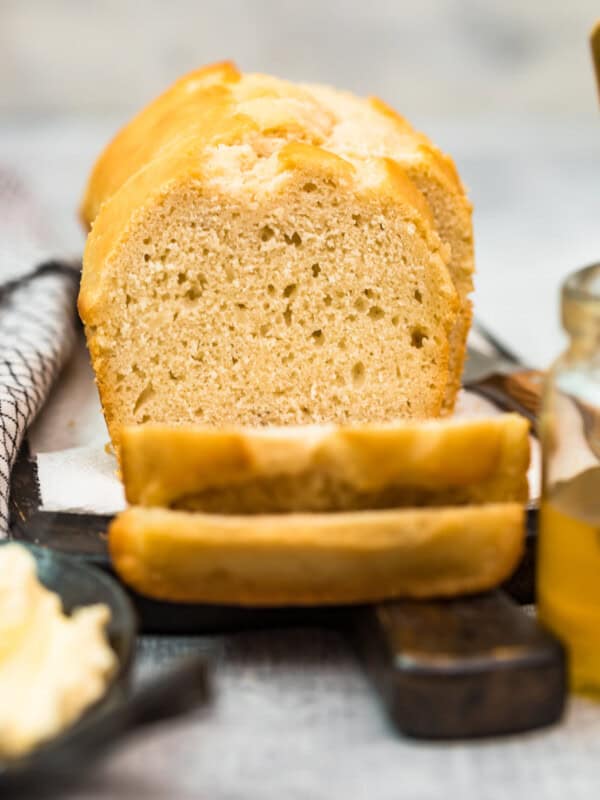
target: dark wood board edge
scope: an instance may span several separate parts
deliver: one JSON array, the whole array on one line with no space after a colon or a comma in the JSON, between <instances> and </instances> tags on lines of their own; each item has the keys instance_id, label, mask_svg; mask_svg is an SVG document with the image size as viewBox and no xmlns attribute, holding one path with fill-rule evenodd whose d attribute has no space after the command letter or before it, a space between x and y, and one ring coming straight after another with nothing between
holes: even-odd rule
<instances>
[{"instance_id":1,"label":"dark wood board edge","mask_svg":"<svg viewBox=\"0 0 600 800\"><path fill-rule=\"evenodd\" d=\"M565 650L557 640L500 590L489 593L444 601L392 601L358 610L354 618L352 642L392 724L405 736L427 739L466 739L513 734L557 723L564 711L567 690Z\"/></svg>"}]
</instances>

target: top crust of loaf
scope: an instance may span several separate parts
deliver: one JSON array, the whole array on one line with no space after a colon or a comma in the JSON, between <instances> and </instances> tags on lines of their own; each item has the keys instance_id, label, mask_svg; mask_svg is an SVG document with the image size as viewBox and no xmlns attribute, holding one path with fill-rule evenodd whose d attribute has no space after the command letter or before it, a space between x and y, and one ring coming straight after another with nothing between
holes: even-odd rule
<instances>
[{"instance_id":1,"label":"top crust of loaf","mask_svg":"<svg viewBox=\"0 0 600 800\"><path fill-rule=\"evenodd\" d=\"M88 182L81 209L83 223L90 227L101 207L127 179L167 148L192 136L198 136L198 147L209 142L233 144L252 131L267 136L279 135L290 140L300 139L333 152L364 157L377 156L392 158L399 163L423 163L459 195L466 195L452 159L437 148L422 134L414 130L403 117L378 98L360 99L349 93L318 85L297 85L265 75L251 74L243 76L232 62L222 62L198 69L181 78L141 112L117 134L98 159Z\"/></svg>"}]
</instances>

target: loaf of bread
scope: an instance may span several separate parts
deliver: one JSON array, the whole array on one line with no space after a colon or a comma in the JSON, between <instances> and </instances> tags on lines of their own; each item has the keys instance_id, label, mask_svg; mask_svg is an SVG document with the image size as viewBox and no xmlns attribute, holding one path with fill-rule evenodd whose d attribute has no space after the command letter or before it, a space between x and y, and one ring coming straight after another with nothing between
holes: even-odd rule
<instances>
[{"instance_id":1,"label":"loaf of bread","mask_svg":"<svg viewBox=\"0 0 600 800\"><path fill-rule=\"evenodd\" d=\"M115 443L122 425L149 422L228 425L383 422L401 417L428 418L451 410L459 383L469 322L473 264L470 206L451 160L379 100L365 100L321 86L296 85L262 75L242 75L229 63L202 69L180 80L123 129L97 161L84 198L82 216L91 229L86 246L79 303L108 429Z\"/></svg>"},{"instance_id":2,"label":"loaf of bread","mask_svg":"<svg viewBox=\"0 0 600 800\"><path fill-rule=\"evenodd\" d=\"M158 424L124 427L121 437L121 468L128 502L134 505L157 506L231 514L262 514L303 511L335 511L420 506L434 506L526 501L528 496L529 426L525 419L514 413L485 419L459 420L401 421L396 423L346 426L318 425L297 427L239 428L174 427Z\"/></svg>"},{"instance_id":3,"label":"loaf of bread","mask_svg":"<svg viewBox=\"0 0 600 800\"><path fill-rule=\"evenodd\" d=\"M133 507L118 516L109 529L109 546L114 567L124 582L142 594L167 601L266 606L356 603L399 597L425 598L479 592L497 585L514 571L522 552L524 533L524 511L521 504L504 503L456 508L362 511L348 513L232 516Z\"/></svg>"}]
</instances>

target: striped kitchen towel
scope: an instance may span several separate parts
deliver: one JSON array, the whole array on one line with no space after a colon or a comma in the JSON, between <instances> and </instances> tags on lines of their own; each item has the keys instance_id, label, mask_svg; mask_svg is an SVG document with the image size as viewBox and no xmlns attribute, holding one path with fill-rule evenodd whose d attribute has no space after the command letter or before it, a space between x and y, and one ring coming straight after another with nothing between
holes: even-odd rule
<instances>
[{"instance_id":1,"label":"striped kitchen towel","mask_svg":"<svg viewBox=\"0 0 600 800\"><path fill-rule=\"evenodd\" d=\"M42 406L53 382L69 354L75 340L76 322L76 298L80 265L74 260L56 258L57 241L44 214L27 190L23 180L0 165L0 538L7 538L9 527L8 499L10 490L10 474L25 432Z\"/></svg>"}]
</instances>

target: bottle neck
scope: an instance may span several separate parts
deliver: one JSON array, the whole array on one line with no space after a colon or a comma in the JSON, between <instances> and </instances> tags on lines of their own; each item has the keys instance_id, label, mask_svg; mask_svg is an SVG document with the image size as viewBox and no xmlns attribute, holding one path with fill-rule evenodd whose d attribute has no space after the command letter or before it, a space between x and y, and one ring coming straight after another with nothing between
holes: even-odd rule
<instances>
[{"instance_id":1,"label":"bottle neck","mask_svg":"<svg viewBox=\"0 0 600 800\"><path fill-rule=\"evenodd\" d=\"M600 262L583 269L570 276L563 285L562 292L561 312L563 328L570 337L569 354L573 357L588 359L595 356L600 357Z\"/></svg>"}]
</instances>

